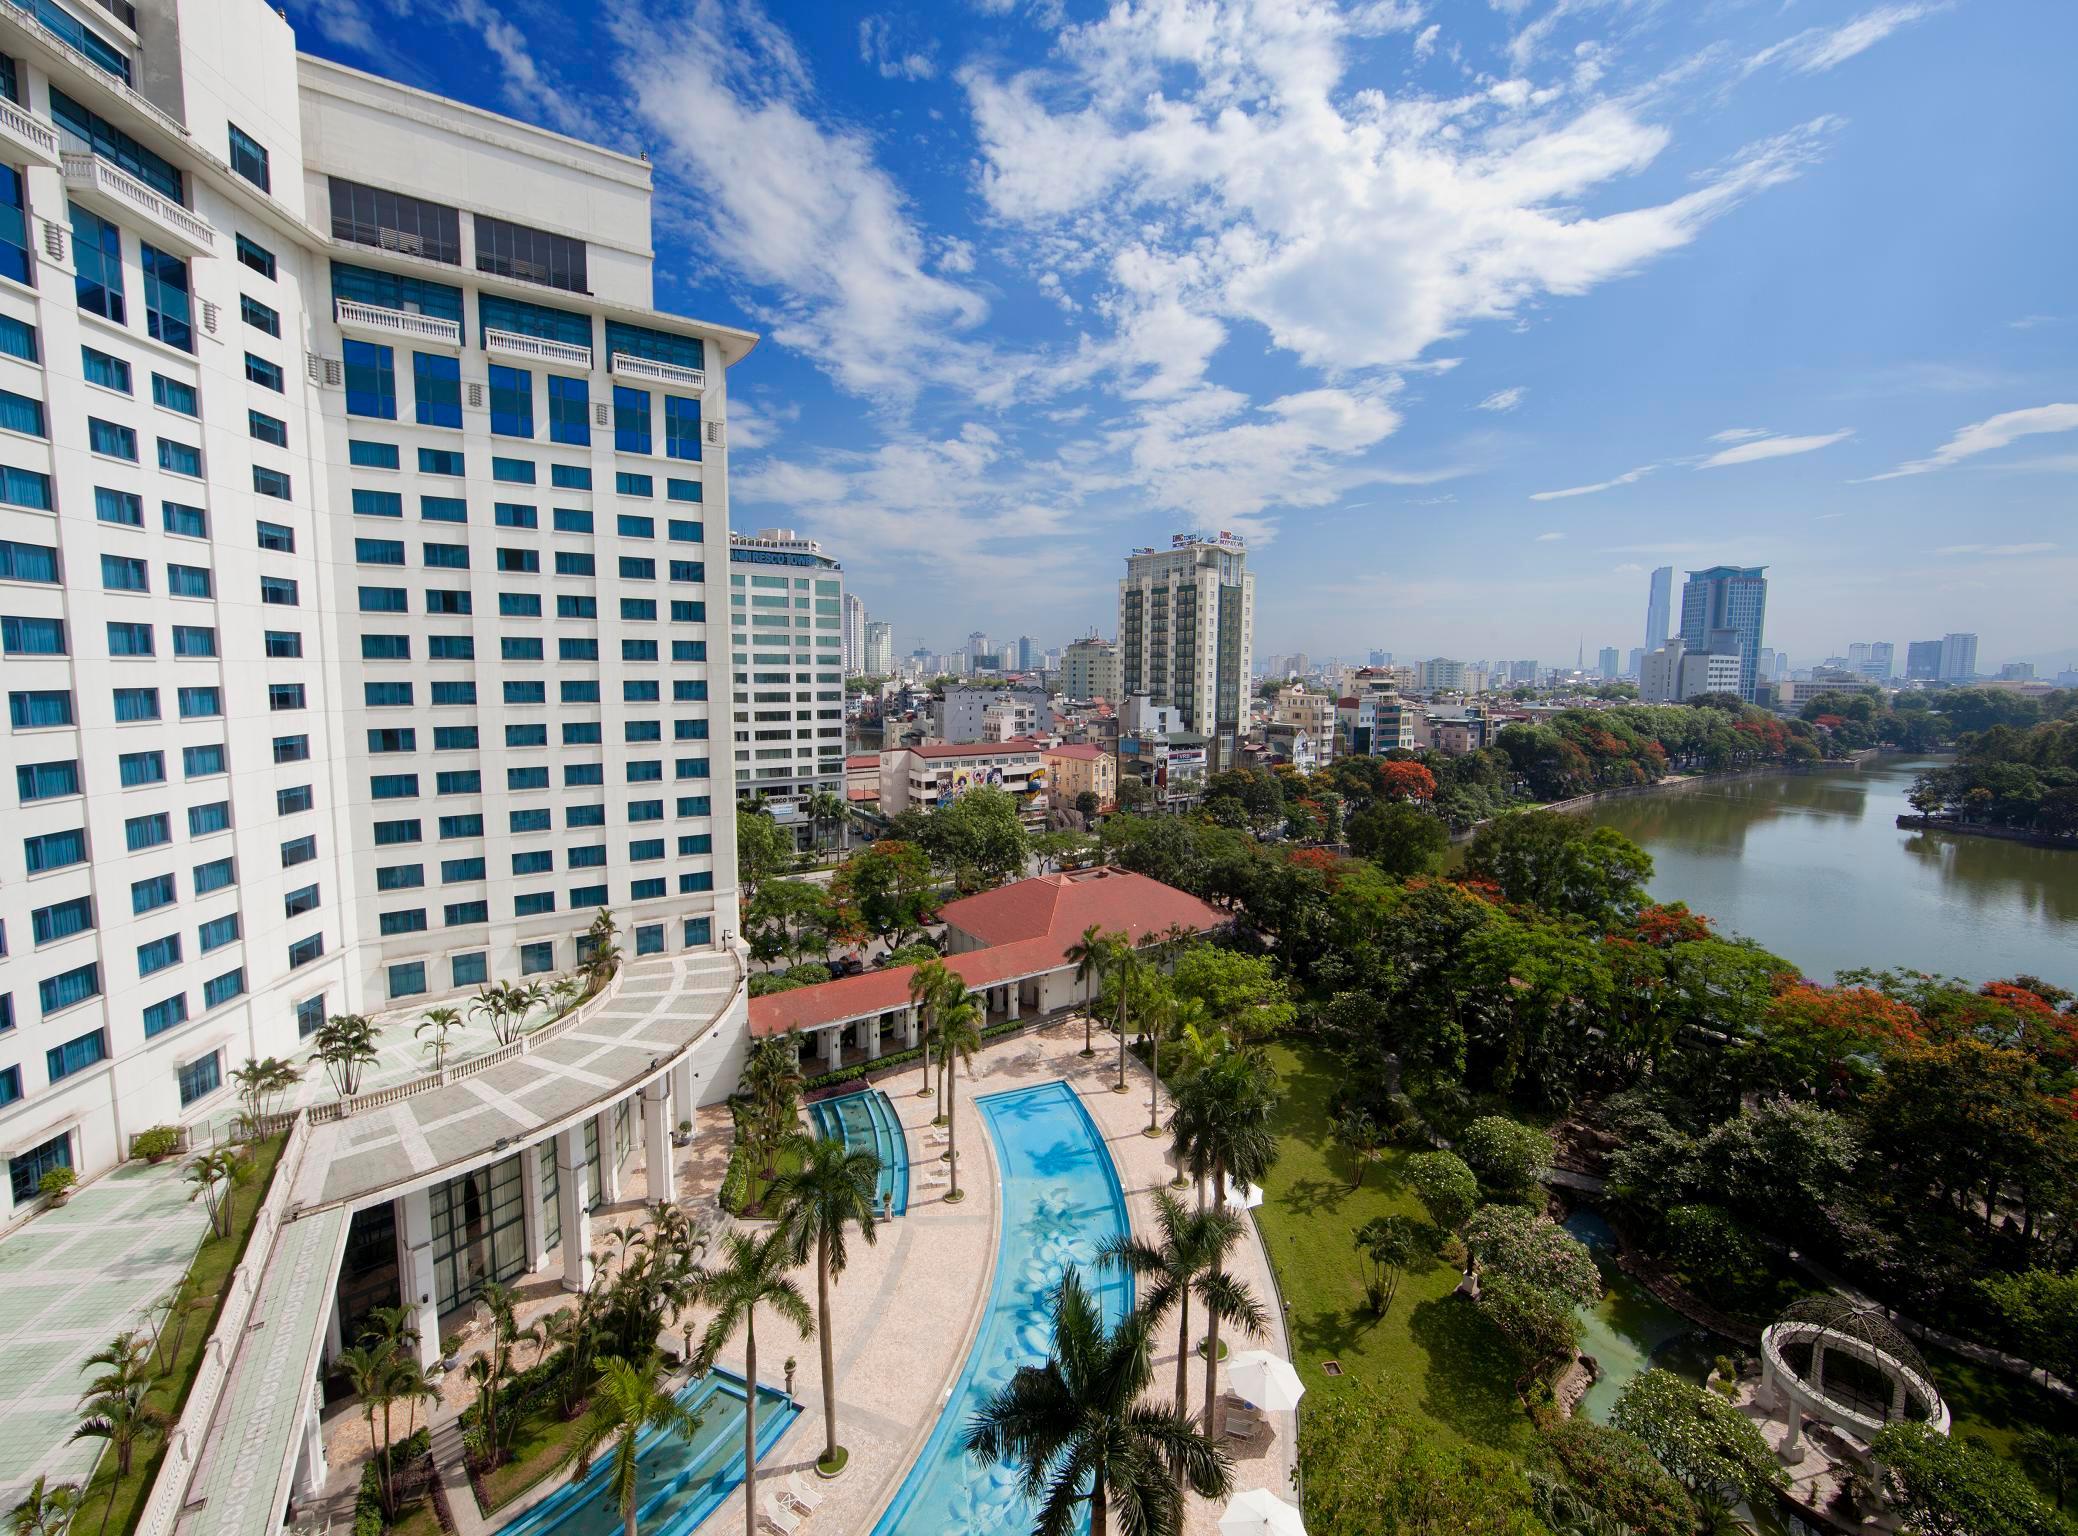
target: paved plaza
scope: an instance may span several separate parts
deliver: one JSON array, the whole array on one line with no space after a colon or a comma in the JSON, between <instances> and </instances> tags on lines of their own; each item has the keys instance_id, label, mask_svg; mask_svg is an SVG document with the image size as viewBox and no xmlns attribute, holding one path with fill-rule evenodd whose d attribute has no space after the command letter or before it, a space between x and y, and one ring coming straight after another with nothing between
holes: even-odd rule
<instances>
[{"instance_id":1,"label":"paved plaza","mask_svg":"<svg viewBox=\"0 0 2078 1536\"><path fill-rule=\"evenodd\" d=\"M124 1329L156 1330L153 1308L175 1290L207 1228L204 1205L188 1202L181 1159L156 1165L128 1164L78 1190L64 1206L42 1212L0 1242L0 1360L5 1362L7 1389L0 1401L0 1508L9 1508L39 1472L57 1481L84 1480L106 1445L101 1441L69 1442L85 1380L81 1362Z\"/></svg>"}]
</instances>

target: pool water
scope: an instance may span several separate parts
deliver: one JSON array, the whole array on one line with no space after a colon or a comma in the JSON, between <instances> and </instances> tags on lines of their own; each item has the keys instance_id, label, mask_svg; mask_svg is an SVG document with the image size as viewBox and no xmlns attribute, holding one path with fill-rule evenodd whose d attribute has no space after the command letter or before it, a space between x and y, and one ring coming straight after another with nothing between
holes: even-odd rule
<instances>
[{"instance_id":1,"label":"pool water","mask_svg":"<svg viewBox=\"0 0 2078 1536\"><path fill-rule=\"evenodd\" d=\"M815 1134L821 1138L839 1137L847 1148L872 1151L879 1157L881 1166L876 1200L897 1214L905 1214L909 1190L909 1169L906 1139L896 1112L884 1091L869 1089L813 1102L808 1107Z\"/></svg>"},{"instance_id":2,"label":"pool water","mask_svg":"<svg viewBox=\"0 0 2078 1536\"><path fill-rule=\"evenodd\" d=\"M1096 1262L1103 1243L1130 1230L1126 1204L1113 1162L1089 1113L1066 1083L1056 1082L974 1101L993 1143L1000 1173L1001 1223L994 1278L976 1340L924 1449L874 1531L874 1536L1014 1536L1031 1531L1037 1505L1023 1496L1015 1468L985 1466L962 1451L961 1442L973 1414L1023 1366L1044 1364L1051 1339L1051 1295L1068 1267L1079 1267L1085 1286L1099 1299L1107 1325L1116 1325L1132 1307L1131 1277Z\"/></svg>"},{"instance_id":3,"label":"pool water","mask_svg":"<svg viewBox=\"0 0 2078 1536\"><path fill-rule=\"evenodd\" d=\"M645 1536L682 1536L696 1529L743 1482L744 1384L740 1377L716 1370L680 1391L679 1400L701 1416L701 1426L689 1439L660 1429L646 1434L638 1450L638 1523ZM567 1485L500 1531L497 1536L621 1536L625 1526L607 1487L608 1459L600 1457L582 1484ZM801 1410L786 1394L762 1385L758 1390L758 1456L763 1459Z\"/></svg>"},{"instance_id":4,"label":"pool water","mask_svg":"<svg viewBox=\"0 0 2078 1536\"><path fill-rule=\"evenodd\" d=\"M1628 1382L1648 1368L1663 1368L1699 1385L1709 1376L1717 1353L1730 1347L1671 1309L1617 1266L1617 1239L1606 1221L1594 1211L1583 1209L1574 1211L1563 1224L1570 1233L1590 1248L1603 1281L1603 1298L1585 1313L1580 1348L1596 1360L1601 1372L1582 1400L1579 1410L1598 1423L1608 1423L1619 1395Z\"/></svg>"}]
</instances>

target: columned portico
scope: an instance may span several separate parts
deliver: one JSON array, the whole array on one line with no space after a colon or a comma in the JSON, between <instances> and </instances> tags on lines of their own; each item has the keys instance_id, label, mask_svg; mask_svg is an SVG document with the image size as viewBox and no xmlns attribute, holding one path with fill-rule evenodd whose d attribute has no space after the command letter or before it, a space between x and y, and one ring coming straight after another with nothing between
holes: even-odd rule
<instances>
[{"instance_id":1,"label":"columned portico","mask_svg":"<svg viewBox=\"0 0 2078 1536\"><path fill-rule=\"evenodd\" d=\"M413 1325L418 1333L416 1356L421 1367L431 1367L440 1359L440 1340L437 1283L432 1247L433 1242L430 1191L422 1187L405 1194L394 1203L400 1289L404 1303L413 1312Z\"/></svg>"},{"instance_id":2,"label":"columned portico","mask_svg":"<svg viewBox=\"0 0 2078 1536\"><path fill-rule=\"evenodd\" d=\"M610 1106L593 1117L599 1165L595 1173L601 1198L607 1204L617 1204L622 1197L617 1139L615 1131L616 1107Z\"/></svg>"},{"instance_id":3,"label":"columned portico","mask_svg":"<svg viewBox=\"0 0 2078 1536\"><path fill-rule=\"evenodd\" d=\"M644 1143L648 1185L648 1198L651 1203L675 1198L675 1180L669 1120L670 1103L667 1082L660 1078L645 1086L642 1092Z\"/></svg>"},{"instance_id":4,"label":"columned portico","mask_svg":"<svg viewBox=\"0 0 2078 1536\"><path fill-rule=\"evenodd\" d=\"M903 1025L903 1038L905 1049L915 1049L919 1042L919 1023L920 1011L917 1005L911 1004L906 1009Z\"/></svg>"},{"instance_id":5,"label":"columned portico","mask_svg":"<svg viewBox=\"0 0 2078 1536\"><path fill-rule=\"evenodd\" d=\"M587 1165L582 1125L557 1134L555 1140L561 1244L564 1257L563 1289L575 1292L586 1290L591 1278L588 1199L590 1170Z\"/></svg>"},{"instance_id":6,"label":"columned portico","mask_svg":"<svg viewBox=\"0 0 2078 1536\"><path fill-rule=\"evenodd\" d=\"M543 1210L540 1146L535 1144L527 1146L520 1154L523 1213L527 1273L535 1273L542 1269L548 1258Z\"/></svg>"},{"instance_id":7,"label":"columned portico","mask_svg":"<svg viewBox=\"0 0 2078 1536\"><path fill-rule=\"evenodd\" d=\"M882 1050L881 1042L882 1024L881 1015L875 1015L861 1026L864 1033L864 1049L868 1060L877 1060Z\"/></svg>"}]
</instances>

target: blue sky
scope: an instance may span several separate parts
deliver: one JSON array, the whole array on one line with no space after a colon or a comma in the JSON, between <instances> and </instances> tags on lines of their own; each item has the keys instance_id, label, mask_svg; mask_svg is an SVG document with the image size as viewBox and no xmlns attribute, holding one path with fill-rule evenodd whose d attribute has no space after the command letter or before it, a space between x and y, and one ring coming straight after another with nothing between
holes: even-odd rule
<instances>
[{"instance_id":1,"label":"blue sky","mask_svg":"<svg viewBox=\"0 0 2078 1536\"><path fill-rule=\"evenodd\" d=\"M2060 0L1183 0L1161 3L994 0L881 10L708 1L562 6L528 0L290 0L305 49L653 158L660 306L761 330L767 339L729 379L735 526L791 525L826 540L899 647L951 648L971 629L1056 643L1112 624L1123 551L1188 527L1245 532L1258 578L1257 651L1555 658L1641 640L1647 568L1731 562L1771 567L1769 639L1803 665L1861 641L1978 631L1982 664L2078 655L2078 189L2070 158L2078 137L2078 7Z\"/></svg>"}]
</instances>

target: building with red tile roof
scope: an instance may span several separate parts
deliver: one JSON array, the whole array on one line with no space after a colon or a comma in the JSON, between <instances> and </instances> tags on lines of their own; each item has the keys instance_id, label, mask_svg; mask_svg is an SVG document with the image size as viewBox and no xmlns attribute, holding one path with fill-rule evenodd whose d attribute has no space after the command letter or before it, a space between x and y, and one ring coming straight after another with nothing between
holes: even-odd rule
<instances>
[{"instance_id":1,"label":"building with red tile roof","mask_svg":"<svg viewBox=\"0 0 2078 1536\"><path fill-rule=\"evenodd\" d=\"M1014 1019L1028 1012L1045 1013L1081 1000L1069 951L1092 924L1103 932L1123 932L1137 944L1179 927L1202 935L1223 927L1230 920L1217 909L1187 893L1135 873L1109 867L1044 875L948 903L944 908L946 965L987 1001L991 1014ZM914 1044L908 989L915 967L903 965L750 999L750 1031L756 1039L794 1031L819 1036L824 1060L834 1063L848 1035L869 1057L878 1055L888 1032L899 1031L904 1043Z\"/></svg>"}]
</instances>

